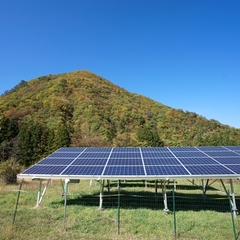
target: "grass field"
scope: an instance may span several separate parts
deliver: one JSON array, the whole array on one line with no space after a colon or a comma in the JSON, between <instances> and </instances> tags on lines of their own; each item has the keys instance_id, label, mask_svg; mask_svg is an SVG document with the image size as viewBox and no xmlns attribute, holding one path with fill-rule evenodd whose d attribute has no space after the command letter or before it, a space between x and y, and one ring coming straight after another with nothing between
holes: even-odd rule
<instances>
[{"instance_id":1,"label":"grass field","mask_svg":"<svg viewBox=\"0 0 240 240\"><path fill-rule=\"evenodd\" d=\"M164 208L161 187L159 187L157 196L155 193L154 183L148 182L147 189L144 183L140 182L122 182L120 200L120 234L118 234L118 191L116 183L111 183L111 187L110 194L105 188L103 200L104 211L98 211L99 201L99 185L96 181L90 186L89 181L85 180L74 184L69 184L69 188L65 224L65 229L63 220L64 210L64 197L61 195L63 191L61 182L56 180L51 182L40 206L35 208L37 199L38 181L25 180L23 183L16 217L14 225L12 225L15 207L18 193L19 185L6 185L0 182L0 239L94 239L98 240L117 239L121 240L126 239L183 239L234 239L233 226L229 206L229 202L223 188L219 182L213 183L209 188L205 202L202 196L202 191L197 185L201 184L198 182L194 185L186 180L178 181L175 193L176 211L176 227L177 233L175 237L174 232L174 220L172 194L172 185L168 186L168 201L169 213L165 213L162 208ZM237 206L240 206L240 187L238 181L234 182L236 196ZM238 214L235 220L237 235L240 228L240 220ZM225 181L228 190L230 185Z\"/></svg>"}]
</instances>

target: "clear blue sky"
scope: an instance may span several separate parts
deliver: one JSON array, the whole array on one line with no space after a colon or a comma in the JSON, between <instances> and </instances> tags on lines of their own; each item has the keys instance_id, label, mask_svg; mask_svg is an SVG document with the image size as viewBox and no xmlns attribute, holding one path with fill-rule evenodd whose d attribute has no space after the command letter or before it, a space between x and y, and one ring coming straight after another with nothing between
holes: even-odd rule
<instances>
[{"instance_id":1,"label":"clear blue sky","mask_svg":"<svg viewBox=\"0 0 240 240\"><path fill-rule=\"evenodd\" d=\"M76 70L88 70L107 79L131 92L139 93L171 107L195 112L209 119L215 119L224 124L240 128L240 0L234 0L127 0L43 0L39 1L27 0L0 0L0 93L9 90L22 80L27 81L43 75L70 72Z\"/></svg>"}]
</instances>

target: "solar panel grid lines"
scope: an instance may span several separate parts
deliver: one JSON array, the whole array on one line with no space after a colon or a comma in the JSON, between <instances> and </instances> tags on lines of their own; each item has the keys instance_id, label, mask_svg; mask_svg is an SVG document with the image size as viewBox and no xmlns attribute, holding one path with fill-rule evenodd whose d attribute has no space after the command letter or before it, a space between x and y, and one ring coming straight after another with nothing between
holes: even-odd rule
<instances>
[{"instance_id":1,"label":"solar panel grid lines","mask_svg":"<svg viewBox=\"0 0 240 240\"><path fill-rule=\"evenodd\" d=\"M236 178L240 178L240 146L227 146L225 147L219 146L217 147L161 147L153 148L149 147L113 148L61 148L39 162L22 173L17 176L20 177L56 178L63 179L61 178L107 179L111 178L118 179L147 179L182 178L228 178L226 177Z\"/></svg>"},{"instance_id":2,"label":"solar panel grid lines","mask_svg":"<svg viewBox=\"0 0 240 240\"><path fill-rule=\"evenodd\" d=\"M83 149L78 149L79 151L78 150L77 155L73 160L66 168L66 169L63 170L60 174L60 176L63 172L64 171L72 164L73 164L76 159L84 152L87 148Z\"/></svg>"},{"instance_id":3,"label":"solar panel grid lines","mask_svg":"<svg viewBox=\"0 0 240 240\"><path fill-rule=\"evenodd\" d=\"M206 156L207 156L211 159L212 159L221 166L229 171L230 173L227 174L236 174L234 171L227 167L225 165L218 161L212 156L210 156L211 154L212 155L211 153L215 152L217 150L211 151L207 151L206 150L207 149L202 149L206 151L207 152L205 152L200 150L202 152L206 154ZM220 150L220 156L222 156L222 153L226 153L227 152L221 150L225 148L222 147L217 147L215 148ZM208 171L204 171L204 172L208 174ZM212 170L213 174L214 174L215 168L213 172ZM224 156L227 155L229 154L224 154ZM219 173L222 174L224 173ZM209 156L209 154L210 152L210 154ZM216 168L218 167L214 167ZM201 172L200 174L202 174Z\"/></svg>"},{"instance_id":4,"label":"solar panel grid lines","mask_svg":"<svg viewBox=\"0 0 240 240\"><path fill-rule=\"evenodd\" d=\"M103 176L109 161L112 153L113 152L113 148L112 148L109 154L107 161L101 174L101 176Z\"/></svg>"},{"instance_id":5,"label":"solar panel grid lines","mask_svg":"<svg viewBox=\"0 0 240 240\"><path fill-rule=\"evenodd\" d=\"M235 174L234 172L222 165L218 165L217 164L213 165L189 165L185 167L194 175L203 175L201 174L216 175L226 174L228 175Z\"/></svg>"},{"instance_id":6,"label":"solar panel grid lines","mask_svg":"<svg viewBox=\"0 0 240 240\"><path fill-rule=\"evenodd\" d=\"M168 148L169 150L180 163L185 169L189 175L192 175L191 172L190 173L178 158L177 158L170 148Z\"/></svg>"},{"instance_id":7,"label":"solar panel grid lines","mask_svg":"<svg viewBox=\"0 0 240 240\"><path fill-rule=\"evenodd\" d=\"M145 163L143 156L142 150L143 149L139 148L140 153L143 167L144 173L144 175L147 175Z\"/></svg>"}]
</instances>

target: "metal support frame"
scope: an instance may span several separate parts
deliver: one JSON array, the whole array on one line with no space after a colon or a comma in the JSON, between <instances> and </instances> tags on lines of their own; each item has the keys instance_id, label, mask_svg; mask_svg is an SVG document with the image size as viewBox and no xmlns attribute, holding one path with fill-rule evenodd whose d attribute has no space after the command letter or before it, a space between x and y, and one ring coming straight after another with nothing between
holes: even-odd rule
<instances>
[{"instance_id":1,"label":"metal support frame","mask_svg":"<svg viewBox=\"0 0 240 240\"><path fill-rule=\"evenodd\" d=\"M101 180L99 181L100 187L99 202L99 206L98 211L102 211L103 209L102 204L103 206L103 194L104 188L105 180Z\"/></svg>"},{"instance_id":2,"label":"metal support frame","mask_svg":"<svg viewBox=\"0 0 240 240\"><path fill-rule=\"evenodd\" d=\"M234 189L232 181L232 179L230 179L230 191L231 189L230 195L231 199L230 200L232 208L233 214L234 212L234 217L236 217L238 209L237 209L235 197ZM223 187L226 194L228 195L228 192L224 183L222 179L220 179L220 181Z\"/></svg>"},{"instance_id":3,"label":"metal support frame","mask_svg":"<svg viewBox=\"0 0 240 240\"><path fill-rule=\"evenodd\" d=\"M14 225L16 217L18 205L19 200L20 196L20 194L22 190L21 191L23 180L20 184L19 189L17 192L18 192L16 204L14 214L12 225Z\"/></svg>"},{"instance_id":4,"label":"metal support frame","mask_svg":"<svg viewBox=\"0 0 240 240\"><path fill-rule=\"evenodd\" d=\"M64 198L64 208L63 223L64 228L65 230L66 216L66 210L67 202L68 188L68 184L70 181L69 179L65 179L64 190L63 194Z\"/></svg>"},{"instance_id":5,"label":"metal support frame","mask_svg":"<svg viewBox=\"0 0 240 240\"><path fill-rule=\"evenodd\" d=\"M166 179L165 181L164 179L163 189L162 187L163 192L163 196L164 206L164 210L165 212L169 212L167 201L167 197L166 186L166 182L168 182L168 179Z\"/></svg>"},{"instance_id":6,"label":"metal support frame","mask_svg":"<svg viewBox=\"0 0 240 240\"><path fill-rule=\"evenodd\" d=\"M42 179L40 179L39 184L38 192L37 201L36 207L38 207L40 205L46 191L48 186L51 179L48 179L48 180L42 193L41 194L42 183Z\"/></svg>"},{"instance_id":7,"label":"metal support frame","mask_svg":"<svg viewBox=\"0 0 240 240\"><path fill-rule=\"evenodd\" d=\"M118 180L118 234L120 234L120 186L121 182L122 181Z\"/></svg>"},{"instance_id":8,"label":"metal support frame","mask_svg":"<svg viewBox=\"0 0 240 240\"><path fill-rule=\"evenodd\" d=\"M208 178L205 185L205 183L204 179L200 180L202 181L202 186L203 198L205 202L206 200L206 193L209 181L209 180Z\"/></svg>"},{"instance_id":9,"label":"metal support frame","mask_svg":"<svg viewBox=\"0 0 240 240\"><path fill-rule=\"evenodd\" d=\"M235 196L234 189L232 181L232 179L230 179L230 183L231 193L232 200L231 200L233 215L234 213L234 217L236 217L237 213L237 210Z\"/></svg>"}]
</instances>

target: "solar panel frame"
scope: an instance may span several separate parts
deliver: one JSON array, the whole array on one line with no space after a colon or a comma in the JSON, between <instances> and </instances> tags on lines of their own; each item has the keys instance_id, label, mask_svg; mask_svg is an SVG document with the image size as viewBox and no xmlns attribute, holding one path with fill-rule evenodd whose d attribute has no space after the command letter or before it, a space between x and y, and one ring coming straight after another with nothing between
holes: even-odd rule
<instances>
[{"instance_id":1,"label":"solar panel frame","mask_svg":"<svg viewBox=\"0 0 240 240\"><path fill-rule=\"evenodd\" d=\"M62 179L66 178L73 179L137 179L170 179L186 178L189 179L228 178L240 178L240 146L219 146L215 147L140 147L108 148L83 147L77 148L61 148L17 176L20 178L51 178Z\"/></svg>"}]
</instances>

